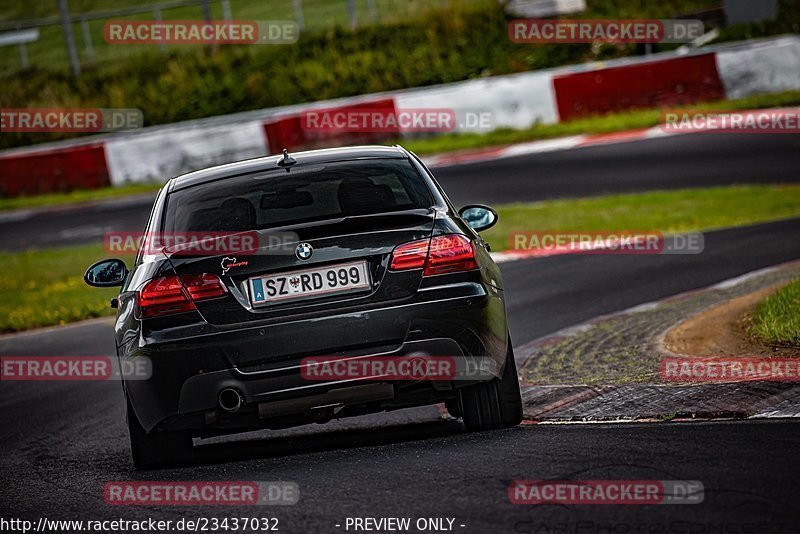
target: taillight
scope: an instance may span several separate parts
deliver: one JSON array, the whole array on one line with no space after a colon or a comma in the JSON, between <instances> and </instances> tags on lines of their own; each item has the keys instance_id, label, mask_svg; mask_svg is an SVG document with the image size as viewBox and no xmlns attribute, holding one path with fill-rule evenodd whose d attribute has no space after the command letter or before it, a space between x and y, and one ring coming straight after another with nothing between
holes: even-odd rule
<instances>
[{"instance_id":1,"label":"taillight","mask_svg":"<svg viewBox=\"0 0 800 534\"><path fill-rule=\"evenodd\" d=\"M391 270L401 270L422 269L425 265L426 260L430 243L429 239L422 240L411 242L398 246L393 252L390 267Z\"/></svg>"},{"instance_id":2,"label":"taillight","mask_svg":"<svg viewBox=\"0 0 800 534\"><path fill-rule=\"evenodd\" d=\"M457 234L432 237L427 262L425 267L424 276L428 276L472 270L478 268L472 244L466 236Z\"/></svg>"},{"instance_id":3,"label":"taillight","mask_svg":"<svg viewBox=\"0 0 800 534\"><path fill-rule=\"evenodd\" d=\"M217 276L213 274L182 275L181 279L189 294L192 300L197 301L205 300L222 297L227 293L227 289L221 279Z\"/></svg>"},{"instance_id":4,"label":"taillight","mask_svg":"<svg viewBox=\"0 0 800 534\"><path fill-rule=\"evenodd\" d=\"M192 311L196 309L194 302L220 297L226 294L227 290L222 281L214 274L199 274L197 275L185 275L180 278L174 275L156 278L146 283L138 292L137 299L140 318L147 318Z\"/></svg>"},{"instance_id":5,"label":"taillight","mask_svg":"<svg viewBox=\"0 0 800 534\"><path fill-rule=\"evenodd\" d=\"M390 270L399 270L424 269L423 276L430 276L472 270L478 268L472 244L466 236L458 234L435 236L429 240L421 240L408 243L398 246L393 252L390 266Z\"/></svg>"}]
</instances>

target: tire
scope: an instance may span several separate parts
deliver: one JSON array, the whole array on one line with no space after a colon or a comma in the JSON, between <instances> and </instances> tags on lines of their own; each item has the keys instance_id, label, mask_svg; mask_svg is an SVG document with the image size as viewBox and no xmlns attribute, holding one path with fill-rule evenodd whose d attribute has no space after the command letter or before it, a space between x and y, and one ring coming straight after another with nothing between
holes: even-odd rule
<instances>
[{"instance_id":1,"label":"tire","mask_svg":"<svg viewBox=\"0 0 800 534\"><path fill-rule=\"evenodd\" d=\"M138 469L144 469L158 467L165 467L190 463L193 459L193 449L191 435L185 432L155 432L147 433L141 425L130 404L126 398L127 410L127 420L129 431L132 457L134 466Z\"/></svg>"},{"instance_id":2,"label":"tire","mask_svg":"<svg viewBox=\"0 0 800 534\"><path fill-rule=\"evenodd\" d=\"M465 426L469 430L481 430L512 427L521 423L523 416L521 396L512 344L509 337L505 366L501 377L465 388L461 392L461 412Z\"/></svg>"}]
</instances>

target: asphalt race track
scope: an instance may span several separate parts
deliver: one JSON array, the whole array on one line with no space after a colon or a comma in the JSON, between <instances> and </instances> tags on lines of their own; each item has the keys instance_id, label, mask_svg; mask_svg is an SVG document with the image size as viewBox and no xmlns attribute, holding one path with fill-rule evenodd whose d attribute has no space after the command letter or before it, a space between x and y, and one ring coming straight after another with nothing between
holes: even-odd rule
<instances>
[{"instance_id":1,"label":"asphalt race track","mask_svg":"<svg viewBox=\"0 0 800 534\"><path fill-rule=\"evenodd\" d=\"M465 433L459 421L442 419L437 408L429 407L275 432L250 433L233 439L203 441L197 448L201 462L194 467L136 473L130 464L120 384L105 382L5 382L0 397L0 443L2 447L0 498L7 516L29 519L110 519L255 516L279 518L280 532L343 532L346 517L454 517L454 532L526 532L683 533L796 532L800 523L795 480L800 473L800 424L789 421L760 421L582 425L527 425L496 432ZM436 173L456 203L482 201L491 203L625 191L768 181L796 183L800 160L800 139L796 136L705 136L684 136L552 153L442 169ZM706 233L704 254L688 256L564 256L507 263L502 266L515 347L590 318L725 280L761 268L800 258L800 219ZM282 480L299 484L301 503L288 507L240 508L110 507L103 502L102 487L107 481L132 480ZM705 485L703 504L650 506L522 506L510 504L506 488L513 479L697 479ZM113 353L109 319L0 339L0 355L97 355ZM59 230L94 219L94 214L64 212L35 218L33 229L10 235L10 221L0 224L3 235L15 240L26 233L35 243L52 244ZM100 211L97 225L129 224L135 215L145 219L146 206ZM47 230L38 237L35 225Z\"/></svg>"},{"instance_id":2,"label":"asphalt race track","mask_svg":"<svg viewBox=\"0 0 800 534\"><path fill-rule=\"evenodd\" d=\"M494 204L647 190L718 186L739 183L795 183L800 181L800 135L788 134L761 135L749 134L691 134L522 156L440 168L432 170L453 201L458 206L476 202ZM11 215L0 213L0 250L16 250L34 246L45 247L98 241L109 231L142 232L154 195L146 195L135 199L123 199L72 209L19 212Z\"/></svg>"}]
</instances>

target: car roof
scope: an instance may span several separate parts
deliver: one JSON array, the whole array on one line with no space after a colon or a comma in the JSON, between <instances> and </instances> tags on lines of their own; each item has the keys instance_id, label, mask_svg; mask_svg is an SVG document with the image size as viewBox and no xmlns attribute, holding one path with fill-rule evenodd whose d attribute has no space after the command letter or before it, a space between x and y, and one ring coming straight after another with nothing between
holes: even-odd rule
<instances>
[{"instance_id":1,"label":"car roof","mask_svg":"<svg viewBox=\"0 0 800 534\"><path fill-rule=\"evenodd\" d=\"M225 164L191 172L171 179L169 183L169 192L228 177L256 172L279 169L278 162L283 159L283 155L273 155ZM410 156L401 146L359 146L339 148L334 148L290 153L291 157L297 161L296 165L303 165L362 159L402 159Z\"/></svg>"}]
</instances>

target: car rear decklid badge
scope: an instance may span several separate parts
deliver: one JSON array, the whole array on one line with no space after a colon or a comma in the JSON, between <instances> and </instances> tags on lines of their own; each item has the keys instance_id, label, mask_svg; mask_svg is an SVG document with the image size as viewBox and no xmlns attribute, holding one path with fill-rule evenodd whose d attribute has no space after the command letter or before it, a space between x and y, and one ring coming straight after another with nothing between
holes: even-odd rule
<instances>
[{"instance_id":1,"label":"car rear decklid badge","mask_svg":"<svg viewBox=\"0 0 800 534\"><path fill-rule=\"evenodd\" d=\"M310 258L313 254L313 247L308 243L300 243L296 248L295 253L297 258L301 260L306 260Z\"/></svg>"},{"instance_id":2,"label":"car rear decklid badge","mask_svg":"<svg viewBox=\"0 0 800 534\"><path fill-rule=\"evenodd\" d=\"M236 257L226 257L221 261L222 275L226 274L231 268L247 266L249 262L247 261L243 261L237 262Z\"/></svg>"}]
</instances>

